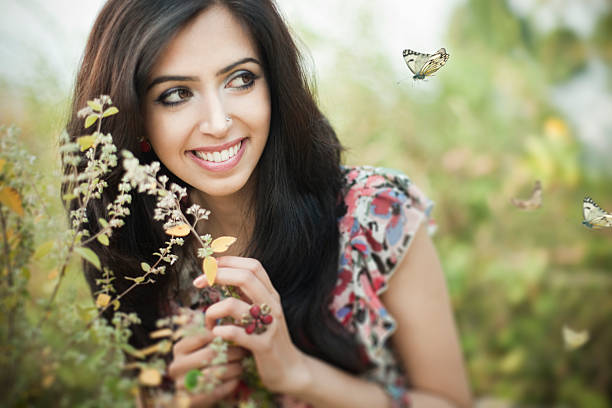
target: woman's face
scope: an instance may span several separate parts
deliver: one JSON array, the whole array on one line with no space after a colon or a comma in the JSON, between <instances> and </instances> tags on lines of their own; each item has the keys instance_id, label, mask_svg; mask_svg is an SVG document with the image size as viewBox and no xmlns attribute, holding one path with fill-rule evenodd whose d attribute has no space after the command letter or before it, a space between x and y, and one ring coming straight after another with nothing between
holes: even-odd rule
<instances>
[{"instance_id":1,"label":"woman's face","mask_svg":"<svg viewBox=\"0 0 612 408\"><path fill-rule=\"evenodd\" d=\"M200 191L205 198L227 196L241 191L247 185L260 158L267 141L270 122L270 99L268 87L256 48L249 34L224 7L213 6L200 14L176 34L152 69L144 102L147 137L154 151L166 167L182 180Z\"/></svg>"}]
</instances>

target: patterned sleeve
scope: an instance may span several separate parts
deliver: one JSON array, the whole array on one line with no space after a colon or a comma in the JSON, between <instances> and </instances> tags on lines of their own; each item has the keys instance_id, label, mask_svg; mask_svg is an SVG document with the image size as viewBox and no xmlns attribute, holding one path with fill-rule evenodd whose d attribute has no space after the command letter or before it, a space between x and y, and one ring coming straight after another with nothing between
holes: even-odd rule
<instances>
[{"instance_id":1,"label":"patterned sleeve","mask_svg":"<svg viewBox=\"0 0 612 408\"><path fill-rule=\"evenodd\" d=\"M384 384L398 406L408 406L407 397L401 381L391 375L389 351L385 346L386 341L395 330L396 322L388 313L379 297L388 286L390 278L409 247L416 232L424 221L431 228L429 217L433 204L405 175L384 168L356 167L347 169L345 203L347 211L340 221L341 246L339 279L331 308L339 320L361 340L368 358L375 368L372 378Z\"/></svg>"}]
</instances>

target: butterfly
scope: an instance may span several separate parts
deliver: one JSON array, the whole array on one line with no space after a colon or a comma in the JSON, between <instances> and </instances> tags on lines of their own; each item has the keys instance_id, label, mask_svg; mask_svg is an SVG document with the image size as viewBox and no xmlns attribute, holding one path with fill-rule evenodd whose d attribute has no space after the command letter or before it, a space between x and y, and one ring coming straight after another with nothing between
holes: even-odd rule
<instances>
[{"instance_id":1,"label":"butterfly","mask_svg":"<svg viewBox=\"0 0 612 408\"><path fill-rule=\"evenodd\" d=\"M582 224L589 228L596 229L608 228L612 228L612 214L609 213L600 208L591 198L587 196L583 200L583 219Z\"/></svg>"},{"instance_id":2,"label":"butterfly","mask_svg":"<svg viewBox=\"0 0 612 408\"><path fill-rule=\"evenodd\" d=\"M589 339L589 332L586 330L578 332L573 330L567 326L565 324L562 329L564 341L566 349L570 350L574 350L584 345Z\"/></svg>"},{"instance_id":3,"label":"butterfly","mask_svg":"<svg viewBox=\"0 0 612 408\"><path fill-rule=\"evenodd\" d=\"M449 57L449 55L444 48L441 48L433 54L428 54L416 52L408 49L403 50L403 56L407 66L414 75L413 78L415 80L419 79L423 80L427 77L430 76L438 70L445 64Z\"/></svg>"},{"instance_id":4,"label":"butterfly","mask_svg":"<svg viewBox=\"0 0 612 408\"><path fill-rule=\"evenodd\" d=\"M529 199L523 200L515 198L511 198L511 203L518 208L526 210L534 210L541 207L542 203L542 188L540 180L536 180L533 188L531 197Z\"/></svg>"}]
</instances>

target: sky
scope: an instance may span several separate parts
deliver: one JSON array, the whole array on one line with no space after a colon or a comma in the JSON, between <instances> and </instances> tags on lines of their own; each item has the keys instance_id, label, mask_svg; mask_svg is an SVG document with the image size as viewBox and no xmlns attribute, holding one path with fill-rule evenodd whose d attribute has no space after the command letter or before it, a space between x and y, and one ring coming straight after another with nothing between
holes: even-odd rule
<instances>
[{"instance_id":1,"label":"sky","mask_svg":"<svg viewBox=\"0 0 612 408\"><path fill-rule=\"evenodd\" d=\"M0 76L21 82L40 72L41 66L58 75L63 87L67 87L72 83L88 32L104 0L0 0L0 62ZM424 52L433 52L443 46L442 42L447 23L454 8L465 0L431 0L420 3L418 9L414 7L414 2L403 0L377 0L371 17L377 39L368 39L377 44L398 72L406 69L401 54L404 47ZM349 8L346 0L278 0L278 4L290 25L305 26L342 44L358 46L362 32L359 26L359 10L361 5L372 4L370 0L351 0ZM325 53L309 47L317 70L325 68Z\"/></svg>"}]
</instances>

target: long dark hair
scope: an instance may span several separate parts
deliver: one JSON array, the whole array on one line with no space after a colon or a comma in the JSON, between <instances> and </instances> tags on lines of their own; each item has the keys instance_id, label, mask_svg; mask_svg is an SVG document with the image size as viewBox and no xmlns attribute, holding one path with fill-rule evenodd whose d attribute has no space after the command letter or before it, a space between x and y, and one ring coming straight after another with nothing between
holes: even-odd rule
<instances>
[{"instance_id":1,"label":"long dark hair","mask_svg":"<svg viewBox=\"0 0 612 408\"><path fill-rule=\"evenodd\" d=\"M82 121L75 114L90 99L102 94L109 94L121 113L105 119L102 131L112 133L117 148L131 150L143 163L158 159L154 153L141 153L138 148L138 138L145 134L141 103L150 71L164 48L178 30L204 10L214 4L225 6L247 29L256 43L270 91L271 119L268 141L256 169L255 228L246 255L258 259L265 268L281 298L292 339L301 350L357 374L366 370L358 344L330 313L329 304L337 278L339 247L338 217L342 215L341 201L342 176L340 162L342 148L334 131L316 104L299 52L273 0L109 0L100 12L89 38L75 87L71 116L66 129L73 138L83 133ZM110 246L91 245L104 264L109 266L118 278L115 286L119 293L131 283L121 277L141 275L140 262L151 257L167 238L158 222L153 221L154 200L142 194L135 194L130 209L132 214L114 236ZM134 345L147 343L146 332L152 328L159 315L158 305L168 283L168 276L161 276L156 284L138 286L122 303L121 310L138 312L143 324L134 329ZM106 207L115 197L121 169L117 168L110 174L104 196L87 209L90 231L96 232L98 218L104 216ZM97 290L96 281L100 273L85 262L84 272L92 291Z\"/></svg>"}]
</instances>

